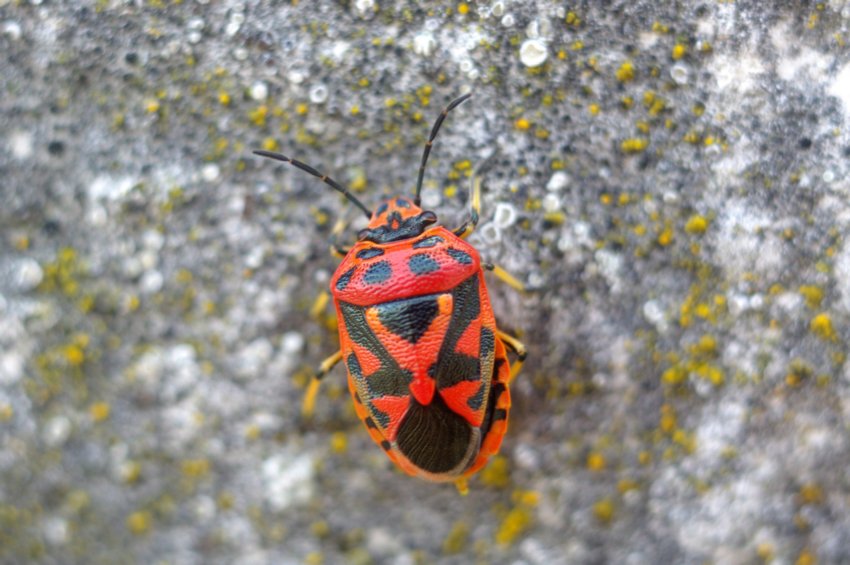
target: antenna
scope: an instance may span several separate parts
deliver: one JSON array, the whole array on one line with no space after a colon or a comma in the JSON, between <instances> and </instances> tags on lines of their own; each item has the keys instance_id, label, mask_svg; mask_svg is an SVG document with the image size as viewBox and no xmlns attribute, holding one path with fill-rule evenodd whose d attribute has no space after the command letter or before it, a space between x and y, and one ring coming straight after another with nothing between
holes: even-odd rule
<instances>
[{"instance_id":1,"label":"antenna","mask_svg":"<svg viewBox=\"0 0 850 565\"><path fill-rule=\"evenodd\" d=\"M417 183L415 193L414 202L416 206L420 206L420 194L426 165L431 149L434 140L444 120L449 112L472 96L470 92L451 102L441 113L433 126L428 140L426 143L419 170Z\"/></svg>"},{"instance_id":2,"label":"antenna","mask_svg":"<svg viewBox=\"0 0 850 565\"><path fill-rule=\"evenodd\" d=\"M350 201L364 212L368 220L371 219L372 213L366 206L345 188L329 177L319 172L307 164L278 153L261 150L254 150L253 153L257 155L288 163L318 178L345 196Z\"/></svg>"}]
</instances>

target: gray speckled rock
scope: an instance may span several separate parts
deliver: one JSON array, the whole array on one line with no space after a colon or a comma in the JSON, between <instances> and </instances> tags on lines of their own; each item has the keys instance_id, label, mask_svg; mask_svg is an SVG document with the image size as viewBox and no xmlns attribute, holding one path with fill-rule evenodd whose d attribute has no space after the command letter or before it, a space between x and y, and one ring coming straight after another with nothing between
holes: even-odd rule
<instances>
[{"instance_id":1,"label":"gray speckled rock","mask_svg":"<svg viewBox=\"0 0 850 565\"><path fill-rule=\"evenodd\" d=\"M78 2L0 1L0 522L0 561L12 563L469 563L844 563L850 561L850 503L848 497L850 390L850 240L850 3L648 2L468 2L424 8L413 2L117 1ZM499 323L529 344L530 358L513 386L514 409L502 453L460 498L452 486L423 483L396 472L353 415L341 367L326 378L313 420L303 420L299 410L310 371L337 347L328 312L311 318L310 306L335 269L326 245L335 219L356 216L338 195L304 172L252 156L251 148L282 150L333 176L371 206L385 194L412 191L424 140L443 104L469 89L475 97L450 114L433 149L422 200L452 227L464 220L467 174L490 154L496 156L484 174L483 221L470 239L485 255L539 290L520 296L494 279L490 285ZM357 217L345 234L352 239L363 222Z\"/></svg>"}]
</instances>

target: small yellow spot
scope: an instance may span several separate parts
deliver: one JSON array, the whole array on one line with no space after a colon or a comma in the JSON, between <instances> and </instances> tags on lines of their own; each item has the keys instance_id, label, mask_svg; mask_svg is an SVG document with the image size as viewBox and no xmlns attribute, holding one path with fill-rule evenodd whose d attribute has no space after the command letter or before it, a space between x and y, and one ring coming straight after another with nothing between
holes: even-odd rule
<instances>
[{"instance_id":1,"label":"small yellow spot","mask_svg":"<svg viewBox=\"0 0 850 565\"><path fill-rule=\"evenodd\" d=\"M145 104L145 108L148 113L154 113L158 112L160 108L160 104L158 100L152 99L148 99Z\"/></svg>"},{"instance_id":2,"label":"small yellow spot","mask_svg":"<svg viewBox=\"0 0 850 565\"><path fill-rule=\"evenodd\" d=\"M645 150L649 143L649 140L644 138L629 138L621 142L621 151L625 153L630 154L639 153Z\"/></svg>"},{"instance_id":3,"label":"small yellow spot","mask_svg":"<svg viewBox=\"0 0 850 565\"><path fill-rule=\"evenodd\" d=\"M349 111L352 116L355 116L359 114L360 110L359 106L355 104L351 106Z\"/></svg>"},{"instance_id":4,"label":"small yellow spot","mask_svg":"<svg viewBox=\"0 0 850 565\"><path fill-rule=\"evenodd\" d=\"M637 459L639 464L644 466L649 465L652 461L652 454L648 451L641 451L638 455Z\"/></svg>"},{"instance_id":5,"label":"small yellow spot","mask_svg":"<svg viewBox=\"0 0 850 565\"><path fill-rule=\"evenodd\" d=\"M826 312L817 315L810 321L810 328L812 332L820 338L827 340L836 340L836 335L833 326L831 318Z\"/></svg>"},{"instance_id":6,"label":"small yellow spot","mask_svg":"<svg viewBox=\"0 0 850 565\"><path fill-rule=\"evenodd\" d=\"M20 236L15 238L13 244L16 250L20 251L24 251L28 249L30 245L29 237L25 235Z\"/></svg>"},{"instance_id":7,"label":"small yellow spot","mask_svg":"<svg viewBox=\"0 0 850 565\"><path fill-rule=\"evenodd\" d=\"M664 228L664 229L659 235L657 239L658 244L665 247L671 244L673 240L673 233L672 228L668 226Z\"/></svg>"},{"instance_id":8,"label":"small yellow spot","mask_svg":"<svg viewBox=\"0 0 850 565\"><path fill-rule=\"evenodd\" d=\"M210 469L210 462L206 459L187 459L182 462L181 466L181 470L184 476L188 478L199 478L208 474Z\"/></svg>"},{"instance_id":9,"label":"small yellow spot","mask_svg":"<svg viewBox=\"0 0 850 565\"><path fill-rule=\"evenodd\" d=\"M364 77L365 78L361 78L358 83L360 87L368 87L370 83L369 79Z\"/></svg>"},{"instance_id":10,"label":"small yellow spot","mask_svg":"<svg viewBox=\"0 0 850 565\"><path fill-rule=\"evenodd\" d=\"M685 226L685 232L692 234L701 234L705 232L708 226L708 220L704 216L698 215L692 215L688 220Z\"/></svg>"},{"instance_id":11,"label":"small yellow spot","mask_svg":"<svg viewBox=\"0 0 850 565\"><path fill-rule=\"evenodd\" d=\"M801 552L796 561L794 565L817 565L817 560L816 556L807 549Z\"/></svg>"},{"instance_id":12,"label":"small yellow spot","mask_svg":"<svg viewBox=\"0 0 850 565\"><path fill-rule=\"evenodd\" d=\"M314 551L307 553L304 559L305 565L322 565L324 561L324 557L322 553L318 551Z\"/></svg>"},{"instance_id":13,"label":"small yellow spot","mask_svg":"<svg viewBox=\"0 0 850 565\"><path fill-rule=\"evenodd\" d=\"M526 508L518 507L510 510L503 520L495 536L497 543L504 545L508 545L512 543L522 534L527 530L531 523L532 519L531 513Z\"/></svg>"},{"instance_id":14,"label":"small yellow spot","mask_svg":"<svg viewBox=\"0 0 850 565\"><path fill-rule=\"evenodd\" d=\"M610 523L613 518L615 509L613 502L609 499L603 499L596 502L593 506L593 514L598 521L604 524Z\"/></svg>"},{"instance_id":15,"label":"small yellow spot","mask_svg":"<svg viewBox=\"0 0 850 565\"><path fill-rule=\"evenodd\" d=\"M685 370L677 365L676 365L665 370L661 375L662 381L670 385L678 385L685 381L687 374Z\"/></svg>"},{"instance_id":16,"label":"small yellow spot","mask_svg":"<svg viewBox=\"0 0 850 565\"><path fill-rule=\"evenodd\" d=\"M624 109L630 109L634 104L634 99L630 96L623 96L620 101L620 102Z\"/></svg>"},{"instance_id":17,"label":"small yellow spot","mask_svg":"<svg viewBox=\"0 0 850 565\"><path fill-rule=\"evenodd\" d=\"M270 137L266 137L261 144L263 149L269 151L274 151L278 149L278 143L274 138Z\"/></svg>"},{"instance_id":18,"label":"small yellow spot","mask_svg":"<svg viewBox=\"0 0 850 565\"><path fill-rule=\"evenodd\" d=\"M444 540L442 548L444 554L448 555L460 553L467 546L469 535L469 527L465 522L459 521L454 523L450 531Z\"/></svg>"},{"instance_id":19,"label":"small yellow spot","mask_svg":"<svg viewBox=\"0 0 850 565\"><path fill-rule=\"evenodd\" d=\"M223 91L219 93L218 100L220 104L224 106L228 106L230 104L231 100L231 99L230 95L226 92Z\"/></svg>"},{"instance_id":20,"label":"small yellow spot","mask_svg":"<svg viewBox=\"0 0 850 565\"><path fill-rule=\"evenodd\" d=\"M661 406L661 415L659 421L659 426L662 432L668 434L673 432L677 425L677 417L673 408L668 403Z\"/></svg>"},{"instance_id":21,"label":"small yellow spot","mask_svg":"<svg viewBox=\"0 0 850 565\"><path fill-rule=\"evenodd\" d=\"M622 63L618 70L616 72L616 77L618 81L623 82L628 82L632 81L635 77L634 66L631 61L627 61Z\"/></svg>"},{"instance_id":22,"label":"small yellow spot","mask_svg":"<svg viewBox=\"0 0 850 565\"><path fill-rule=\"evenodd\" d=\"M465 3L460 3L457 9L459 14L462 15L466 15L469 11L469 6Z\"/></svg>"},{"instance_id":23,"label":"small yellow spot","mask_svg":"<svg viewBox=\"0 0 850 565\"><path fill-rule=\"evenodd\" d=\"M390 97L385 100L385 105L387 108L391 108L395 106L397 102L394 98Z\"/></svg>"},{"instance_id":24,"label":"small yellow spot","mask_svg":"<svg viewBox=\"0 0 850 565\"><path fill-rule=\"evenodd\" d=\"M14 415L14 411L13 407L9 404L0 405L0 422L6 422L10 420Z\"/></svg>"},{"instance_id":25,"label":"small yellow spot","mask_svg":"<svg viewBox=\"0 0 850 565\"><path fill-rule=\"evenodd\" d=\"M813 483L809 483L802 486L799 493L800 500L804 504L821 504L824 500L824 495L823 491L819 485Z\"/></svg>"},{"instance_id":26,"label":"small yellow spot","mask_svg":"<svg viewBox=\"0 0 850 565\"><path fill-rule=\"evenodd\" d=\"M531 126L530 121L525 118L519 118L514 122L514 126L518 129L523 131L528 130Z\"/></svg>"},{"instance_id":27,"label":"small yellow spot","mask_svg":"<svg viewBox=\"0 0 850 565\"><path fill-rule=\"evenodd\" d=\"M565 60L568 56L567 52L564 50L562 49L558 51L557 56L559 60Z\"/></svg>"},{"instance_id":28,"label":"small yellow spot","mask_svg":"<svg viewBox=\"0 0 850 565\"><path fill-rule=\"evenodd\" d=\"M299 103L296 107L296 113L299 115L303 115L307 114L309 110L309 106L305 103Z\"/></svg>"},{"instance_id":29,"label":"small yellow spot","mask_svg":"<svg viewBox=\"0 0 850 565\"><path fill-rule=\"evenodd\" d=\"M671 55L674 60L678 60L682 58L686 54L687 50L686 46L682 44L676 44L673 48Z\"/></svg>"},{"instance_id":30,"label":"small yellow spot","mask_svg":"<svg viewBox=\"0 0 850 565\"><path fill-rule=\"evenodd\" d=\"M652 26L652 31L656 33L668 33L669 29L668 26L657 21L655 21Z\"/></svg>"},{"instance_id":31,"label":"small yellow spot","mask_svg":"<svg viewBox=\"0 0 850 565\"><path fill-rule=\"evenodd\" d=\"M706 146L711 146L715 144L717 139L713 136L709 136L704 137L703 144Z\"/></svg>"},{"instance_id":32,"label":"small yellow spot","mask_svg":"<svg viewBox=\"0 0 850 565\"><path fill-rule=\"evenodd\" d=\"M608 205L612 204L613 200L613 197L609 194L605 193L601 195L600 196L600 203L604 205Z\"/></svg>"},{"instance_id":33,"label":"small yellow spot","mask_svg":"<svg viewBox=\"0 0 850 565\"><path fill-rule=\"evenodd\" d=\"M111 408L109 404L105 402L99 402L90 406L89 411L91 419L95 422L101 422L107 419L110 415Z\"/></svg>"},{"instance_id":34,"label":"small yellow spot","mask_svg":"<svg viewBox=\"0 0 850 565\"><path fill-rule=\"evenodd\" d=\"M600 110L600 106L596 103L592 103L589 107L589 111L592 116L596 116L599 114Z\"/></svg>"},{"instance_id":35,"label":"small yellow spot","mask_svg":"<svg viewBox=\"0 0 850 565\"><path fill-rule=\"evenodd\" d=\"M85 355L83 350L77 345L73 344L69 344L64 349L64 356L69 365L76 367L82 365L85 360Z\"/></svg>"},{"instance_id":36,"label":"small yellow spot","mask_svg":"<svg viewBox=\"0 0 850 565\"><path fill-rule=\"evenodd\" d=\"M565 23L570 26L577 27L581 24L581 20L575 12L569 11L565 18Z\"/></svg>"},{"instance_id":37,"label":"small yellow spot","mask_svg":"<svg viewBox=\"0 0 850 565\"><path fill-rule=\"evenodd\" d=\"M586 465L589 470L595 472L603 471L606 467L606 461L604 455L598 452L592 452L587 456Z\"/></svg>"},{"instance_id":38,"label":"small yellow spot","mask_svg":"<svg viewBox=\"0 0 850 565\"><path fill-rule=\"evenodd\" d=\"M824 296L823 291L820 287L813 285L803 285L799 287L799 292L804 298L808 307L814 309L819 308L822 302Z\"/></svg>"},{"instance_id":39,"label":"small yellow spot","mask_svg":"<svg viewBox=\"0 0 850 565\"><path fill-rule=\"evenodd\" d=\"M539 139L548 139L548 138L550 134L548 130L544 128L537 128L535 131L535 136Z\"/></svg>"},{"instance_id":40,"label":"small yellow spot","mask_svg":"<svg viewBox=\"0 0 850 565\"><path fill-rule=\"evenodd\" d=\"M497 455L491 459L490 463L484 468L481 474L481 480L484 485L493 487L502 488L508 485L510 478L510 470L507 459L501 455Z\"/></svg>"},{"instance_id":41,"label":"small yellow spot","mask_svg":"<svg viewBox=\"0 0 850 565\"><path fill-rule=\"evenodd\" d=\"M337 432L332 434L330 442L331 450L335 453L339 454L344 453L347 449L347 435L343 432Z\"/></svg>"},{"instance_id":42,"label":"small yellow spot","mask_svg":"<svg viewBox=\"0 0 850 565\"><path fill-rule=\"evenodd\" d=\"M129 515L126 521L126 526L133 534L140 535L147 533L149 530L151 525L152 519L150 512L144 511L138 511Z\"/></svg>"},{"instance_id":43,"label":"small yellow spot","mask_svg":"<svg viewBox=\"0 0 850 565\"><path fill-rule=\"evenodd\" d=\"M583 49L584 45L584 43L580 40L575 40L571 46L571 50L577 51Z\"/></svg>"},{"instance_id":44,"label":"small yellow spot","mask_svg":"<svg viewBox=\"0 0 850 565\"><path fill-rule=\"evenodd\" d=\"M695 131L691 130L683 136L683 140L687 143L693 144L697 144L699 141L699 135Z\"/></svg>"}]
</instances>

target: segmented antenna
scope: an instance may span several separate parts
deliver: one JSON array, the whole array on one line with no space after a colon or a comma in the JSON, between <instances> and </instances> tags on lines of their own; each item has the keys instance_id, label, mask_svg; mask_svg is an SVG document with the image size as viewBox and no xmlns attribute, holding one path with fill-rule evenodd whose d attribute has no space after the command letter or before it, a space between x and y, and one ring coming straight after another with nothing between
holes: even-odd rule
<instances>
[{"instance_id":1,"label":"segmented antenna","mask_svg":"<svg viewBox=\"0 0 850 565\"><path fill-rule=\"evenodd\" d=\"M254 150L253 153L257 155L288 163L318 178L342 194L355 205L362 210L369 220L372 216L372 212L359 200L345 188L329 177L319 172L307 164L278 153L261 150Z\"/></svg>"},{"instance_id":2,"label":"segmented antenna","mask_svg":"<svg viewBox=\"0 0 850 565\"><path fill-rule=\"evenodd\" d=\"M418 207L420 204L420 196L426 164L430 153L433 142L444 120L450 111L471 97L472 93L467 93L451 102L441 113L433 126L428 140L426 143L419 170L417 183L415 193L414 202Z\"/></svg>"}]
</instances>

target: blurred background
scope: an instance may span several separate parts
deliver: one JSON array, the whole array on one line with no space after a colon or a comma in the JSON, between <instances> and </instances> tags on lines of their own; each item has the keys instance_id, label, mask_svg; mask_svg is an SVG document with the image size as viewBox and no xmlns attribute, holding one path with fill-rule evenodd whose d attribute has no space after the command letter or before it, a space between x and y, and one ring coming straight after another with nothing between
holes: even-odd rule
<instances>
[{"instance_id":1,"label":"blurred background","mask_svg":"<svg viewBox=\"0 0 850 565\"><path fill-rule=\"evenodd\" d=\"M569 2L537 0L447 2L199 0L0 0L0 563L392 563L797 563L850 563L850 366L846 360L850 321L850 2ZM338 263L327 254L330 230L339 217L352 220L342 241L353 241L364 220L339 195L302 171L249 154L252 149L281 151L326 172L371 207L388 194L411 194L426 136L443 106L466 91L475 95L449 115L433 148L422 200L451 228L466 218L468 177L476 165L493 155L483 179L482 222L470 240L484 256L539 290L521 295L492 278L490 286L499 326L527 342L530 358L512 387L514 408L501 454L471 482L469 496L399 474L355 418L341 366L325 379L314 419L302 420L299 409L310 374L339 345L331 308L309 313Z\"/></svg>"}]
</instances>

